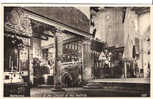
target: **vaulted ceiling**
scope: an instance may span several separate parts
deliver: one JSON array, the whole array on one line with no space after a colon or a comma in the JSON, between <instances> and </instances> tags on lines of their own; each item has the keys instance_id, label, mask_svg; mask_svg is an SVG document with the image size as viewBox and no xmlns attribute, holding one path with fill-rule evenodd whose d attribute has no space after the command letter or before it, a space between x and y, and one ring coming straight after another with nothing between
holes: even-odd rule
<instances>
[{"instance_id":1,"label":"vaulted ceiling","mask_svg":"<svg viewBox=\"0 0 153 99\"><path fill-rule=\"evenodd\" d=\"M63 23L67 25L83 31L88 32L89 32L90 28L89 24L89 20L87 16L79 10L73 7L26 7L23 9L26 9L32 12L42 16L46 17L50 19L52 19L59 22Z\"/></svg>"}]
</instances>

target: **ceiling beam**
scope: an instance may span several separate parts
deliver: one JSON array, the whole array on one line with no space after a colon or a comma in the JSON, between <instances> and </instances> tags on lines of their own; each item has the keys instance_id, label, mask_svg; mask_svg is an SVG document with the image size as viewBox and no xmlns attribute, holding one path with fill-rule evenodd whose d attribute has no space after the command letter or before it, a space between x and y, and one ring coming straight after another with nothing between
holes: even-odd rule
<instances>
[{"instance_id":1,"label":"ceiling beam","mask_svg":"<svg viewBox=\"0 0 153 99\"><path fill-rule=\"evenodd\" d=\"M91 34L87 32L85 32L81 30L71 27L62 23L56 21L43 16L44 15L39 15L30 11L26 9L24 9L29 18L30 18L37 21L44 23L49 25L54 26L58 29L62 31L65 30L67 30L77 35L82 36L89 38L92 38L92 34Z\"/></svg>"}]
</instances>

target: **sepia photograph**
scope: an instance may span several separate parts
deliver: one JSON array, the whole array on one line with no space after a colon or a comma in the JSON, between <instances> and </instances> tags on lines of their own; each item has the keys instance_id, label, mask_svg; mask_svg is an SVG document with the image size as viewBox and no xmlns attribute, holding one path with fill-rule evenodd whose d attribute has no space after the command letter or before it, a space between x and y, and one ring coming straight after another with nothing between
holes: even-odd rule
<instances>
[{"instance_id":1,"label":"sepia photograph","mask_svg":"<svg viewBox=\"0 0 153 99\"><path fill-rule=\"evenodd\" d=\"M134 6L82 6L28 6L28 4L24 6L8 6L3 6L3 11L4 57L4 67L3 96L6 97L150 97L150 71L151 64L150 60L151 50L151 6L140 6L142 7Z\"/></svg>"}]
</instances>

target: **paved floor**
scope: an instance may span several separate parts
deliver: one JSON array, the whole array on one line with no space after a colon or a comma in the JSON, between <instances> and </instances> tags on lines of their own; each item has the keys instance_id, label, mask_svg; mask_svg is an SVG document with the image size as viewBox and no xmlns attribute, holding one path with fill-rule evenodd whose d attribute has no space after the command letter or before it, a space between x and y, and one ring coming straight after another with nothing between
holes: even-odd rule
<instances>
[{"instance_id":1,"label":"paved floor","mask_svg":"<svg viewBox=\"0 0 153 99\"><path fill-rule=\"evenodd\" d=\"M138 89L132 90L127 88L129 87L113 87L109 88L108 86L104 86L104 87L103 88L94 88L95 89L87 88L83 88L79 87L75 88L63 88L63 90L59 91L55 91L53 88L53 86L43 86L36 88L32 88L30 89L30 93L31 97L100 97L98 96L103 97L117 97L115 96L119 97L121 96L132 97L133 94L134 98L136 96L149 96L149 89L146 90L144 87L144 91L140 91ZM140 79L142 80L135 78L131 78L129 79L102 79L92 80L91 82L95 83L96 82L105 82L110 83L108 82L115 83L121 83L121 82L125 84L125 83L129 84L130 83L139 83L143 88L142 84L149 84L150 80L148 79ZM108 88L104 88L105 87L106 87ZM148 88L147 86L146 88Z\"/></svg>"},{"instance_id":2,"label":"paved floor","mask_svg":"<svg viewBox=\"0 0 153 99\"><path fill-rule=\"evenodd\" d=\"M71 88L63 89L66 91L53 91L53 88L31 88L31 97L143 97L141 96L146 97L147 95L147 97L150 95L145 92L144 93L134 92L133 90L133 92L126 90L123 91L122 89L108 89L110 88L106 89L89 89L77 88L75 89Z\"/></svg>"},{"instance_id":3,"label":"paved floor","mask_svg":"<svg viewBox=\"0 0 153 99\"><path fill-rule=\"evenodd\" d=\"M109 79L99 79L88 81L91 82L105 82L110 83L108 82L115 83L136 83L149 84L150 83L150 79L148 78L128 78L124 79L126 78L118 79L113 79L107 78Z\"/></svg>"},{"instance_id":4,"label":"paved floor","mask_svg":"<svg viewBox=\"0 0 153 99\"><path fill-rule=\"evenodd\" d=\"M62 91L52 91L55 89L51 88L31 88L30 93L31 97L85 97L88 95L81 93L79 93L79 90L82 90L82 88L64 88L64 90ZM71 91L74 90L78 92ZM67 91L64 91L65 90Z\"/></svg>"}]
</instances>

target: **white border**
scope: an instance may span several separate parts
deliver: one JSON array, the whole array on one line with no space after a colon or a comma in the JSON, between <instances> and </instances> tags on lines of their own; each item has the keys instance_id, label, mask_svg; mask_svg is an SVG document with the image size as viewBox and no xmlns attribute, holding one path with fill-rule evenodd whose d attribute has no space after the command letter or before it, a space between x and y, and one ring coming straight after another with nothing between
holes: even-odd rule
<instances>
[{"instance_id":1,"label":"white border","mask_svg":"<svg viewBox=\"0 0 153 99\"><path fill-rule=\"evenodd\" d=\"M105 3L109 4L113 4L111 3L116 4L152 4L152 0L1 0L1 2L6 3L104 3L107 4Z\"/></svg>"},{"instance_id":2,"label":"white border","mask_svg":"<svg viewBox=\"0 0 153 99\"><path fill-rule=\"evenodd\" d=\"M28 6L40 6L45 7L49 6L47 7L56 6L60 7L63 6L76 6L74 7L81 6L104 6L119 7L125 7L123 6L130 7L134 7L132 6L139 7L151 7L151 12L150 16L151 20L150 18L151 22L151 38L152 36L151 43L151 56L153 56L152 47L153 49L153 42L152 44L153 40L152 41L153 37L153 29L152 31L153 26L152 21L153 23L153 6L149 5L112 5L96 4L2 4L1 6L0 4L1 9L0 10L0 18L2 21L0 21L1 23L0 31L1 29L0 38L0 43L1 47L0 50L0 54L2 58L0 58L0 74L3 75L3 60L4 62L3 57L4 57L3 53L4 45L3 38L4 40L3 26L3 18L4 20L3 13L3 7L6 6L23 6L21 7ZM1 76L0 79L0 91L1 91L0 95L0 99L3 99L4 98L3 96L3 76ZM25 98L27 97L22 97L20 98L18 96L17 99L32 99L30 98L35 99L40 99L44 98L49 99L54 98L58 99L60 98L52 97L35 97L37 98L32 97L28 98L30 97ZM130 99L138 99L142 98L144 99L144 97L130 97ZM116 99L120 99L118 98L122 99L122 98L126 99L129 97L115 97ZM152 93L151 95L150 93L151 97L145 97L145 99L151 99L152 97ZM152 79L151 80L151 94L152 92L152 86L153 88L152 83ZM112 97L113 98L108 97L106 98L109 99L115 99ZM103 99L107 97L99 97L99 99L103 98ZM151 61L151 66L153 65L153 61ZM79 99L81 98L75 97L75 99ZM152 77L152 75L153 75L151 71L151 79ZM88 98L84 98L87 99L92 97L86 97ZM151 60L153 60L153 57L151 57ZM61 97L60 99L64 98L65 97ZM16 99L16 98L12 98L10 99L14 99ZM6 98L4 99L9 99L10 98ZM151 69L152 71L152 66Z\"/></svg>"}]
</instances>

